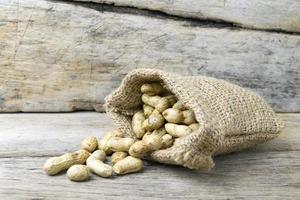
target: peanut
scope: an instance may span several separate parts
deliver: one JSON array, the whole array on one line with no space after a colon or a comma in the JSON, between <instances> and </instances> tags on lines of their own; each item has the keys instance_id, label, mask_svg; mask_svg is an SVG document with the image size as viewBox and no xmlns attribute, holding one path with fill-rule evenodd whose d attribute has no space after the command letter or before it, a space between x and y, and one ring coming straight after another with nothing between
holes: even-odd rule
<instances>
[{"instance_id":1,"label":"peanut","mask_svg":"<svg viewBox=\"0 0 300 200\"><path fill-rule=\"evenodd\" d=\"M151 131L155 129L158 129L163 126L164 122L164 117L159 113L155 113L155 111L153 111L153 112L149 117L149 118L144 121L142 125L143 128L148 131Z\"/></svg>"},{"instance_id":2,"label":"peanut","mask_svg":"<svg viewBox=\"0 0 300 200\"><path fill-rule=\"evenodd\" d=\"M99 149L103 150L106 154L107 155L111 154L112 152L107 145L108 140L116 135L114 132L107 132L103 137L103 138L98 141L98 149Z\"/></svg>"},{"instance_id":3,"label":"peanut","mask_svg":"<svg viewBox=\"0 0 300 200\"><path fill-rule=\"evenodd\" d=\"M143 161L140 159L130 156L127 157L117 162L113 167L113 171L117 174L124 174L136 172L142 170L143 166Z\"/></svg>"},{"instance_id":4,"label":"peanut","mask_svg":"<svg viewBox=\"0 0 300 200\"><path fill-rule=\"evenodd\" d=\"M155 108L157 110L160 112L162 112L168 108L170 107L170 103L168 99L168 97L161 97L161 98L156 105Z\"/></svg>"},{"instance_id":5,"label":"peanut","mask_svg":"<svg viewBox=\"0 0 300 200\"><path fill-rule=\"evenodd\" d=\"M135 134L137 138L141 138L145 133L146 132L144 128L143 129L142 125L145 120L145 116L144 113L140 111L141 112L138 112L133 115L132 122L132 127L133 131Z\"/></svg>"},{"instance_id":6,"label":"peanut","mask_svg":"<svg viewBox=\"0 0 300 200\"><path fill-rule=\"evenodd\" d=\"M183 121L184 120L183 116L183 112L177 109L173 108L169 108L165 110L162 114L165 119L169 122L174 123L179 123Z\"/></svg>"},{"instance_id":7,"label":"peanut","mask_svg":"<svg viewBox=\"0 0 300 200\"><path fill-rule=\"evenodd\" d=\"M166 98L168 100L169 104L169 106L173 106L177 101L177 98L173 95L168 95L163 98Z\"/></svg>"},{"instance_id":8,"label":"peanut","mask_svg":"<svg viewBox=\"0 0 300 200\"><path fill-rule=\"evenodd\" d=\"M129 152L129 156L130 155L137 158L141 158L145 156L150 150L150 148L143 142L145 141L140 140L138 141L136 141L130 148L128 152Z\"/></svg>"},{"instance_id":9,"label":"peanut","mask_svg":"<svg viewBox=\"0 0 300 200\"><path fill-rule=\"evenodd\" d=\"M158 110L154 109L152 113L154 115L161 115L161 114ZM148 118L149 118L149 117L148 116Z\"/></svg>"},{"instance_id":10,"label":"peanut","mask_svg":"<svg viewBox=\"0 0 300 200\"><path fill-rule=\"evenodd\" d=\"M141 92L152 96L154 95L158 95L164 91L164 88L158 83L152 83L148 84L143 84L141 87Z\"/></svg>"},{"instance_id":11,"label":"peanut","mask_svg":"<svg viewBox=\"0 0 300 200\"><path fill-rule=\"evenodd\" d=\"M146 104L143 104L144 117L145 116L147 118L151 115L154 110L155 109L151 106Z\"/></svg>"},{"instance_id":12,"label":"peanut","mask_svg":"<svg viewBox=\"0 0 300 200\"><path fill-rule=\"evenodd\" d=\"M166 134L162 136L162 146L161 148L163 149L171 147L173 144L174 140L172 136L168 134Z\"/></svg>"},{"instance_id":13,"label":"peanut","mask_svg":"<svg viewBox=\"0 0 300 200\"><path fill-rule=\"evenodd\" d=\"M194 131L198 129L199 129L199 124L197 123L192 123L194 124L190 124L189 127Z\"/></svg>"},{"instance_id":14,"label":"peanut","mask_svg":"<svg viewBox=\"0 0 300 200\"><path fill-rule=\"evenodd\" d=\"M111 157L111 161L113 165L119 161L123 159L128 156L128 153L124 152L117 152L113 153Z\"/></svg>"},{"instance_id":15,"label":"peanut","mask_svg":"<svg viewBox=\"0 0 300 200\"><path fill-rule=\"evenodd\" d=\"M183 104L179 101L175 103L172 107L173 108L183 111L183 110L187 110L186 109Z\"/></svg>"},{"instance_id":16,"label":"peanut","mask_svg":"<svg viewBox=\"0 0 300 200\"><path fill-rule=\"evenodd\" d=\"M67 176L70 180L75 181L84 181L88 179L89 179L90 175L89 171L87 167L87 166L79 164L78 164L71 166L67 171Z\"/></svg>"},{"instance_id":17,"label":"peanut","mask_svg":"<svg viewBox=\"0 0 300 200\"><path fill-rule=\"evenodd\" d=\"M132 144L133 144L135 140L131 138L123 138L117 137L113 137L109 139L107 143L107 147L111 150L115 152L121 151L125 151L127 152Z\"/></svg>"},{"instance_id":18,"label":"peanut","mask_svg":"<svg viewBox=\"0 0 300 200\"><path fill-rule=\"evenodd\" d=\"M43 167L43 170L49 175L54 175L58 173L71 167L72 165L77 164L84 164L89 156L90 156L90 153L88 151L84 150L79 150L71 153L67 153L63 155L62 156L49 158L45 163Z\"/></svg>"},{"instance_id":19,"label":"peanut","mask_svg":"<svg viewBox=\"0 0 300 200\"><path fill-rule=\"evenodd\" d=\"M180 111L180 110L173 108L168 108L170 109L166 109L162 114L167 121L171 123L183 123L189 125L196 122L195 116L193 111L189 110Z\"/></svg>"},{"instance_id":20,"label":"peanut","mask_svg":"<svg viewBox=\"0 0 300 200\"><path fill-rule=\"evenodd\" d=\"M114 137L124 137L124 134L120 131L116 129L117 130L113 130L112 133Z\"/></svg>"},{"instance_id":21,"label":"peanut","mask_svg":"<svg viewBox=\"0 0 300 200\"><path fill-rule=\"evenodd\" d=\"M181 121L185 124L189 125L195 123L196 123L196 121L194 113L192 110L184 110L186 111L182 111L183 117L183 121Z\"/></svg>"},{"instance_id":22,"label":"peanut","mask_svg":"<svg viewBox=\"0 0 300 200\"><path fill-rule=\"evenodd\" d=\"M152 96L145 94L144 93L141 97L143 102L144 103L153 107L155 107L161 99L163 97L157 96Z\"/></svg>"},{"instance_id":23,"label":"peanut","mask_svg":"<svg viewBox=\"0 0 300 200\"><path fill-rule=\"evenodd\" d=\"M153 107L160 112L162 112L169 107L169 102L167 97L154 96L150 96L146 94L143 94L142 96L142 100L144 103L149 105Z\"/></svg>"},{"instance_id":24,"label":"peanut","mask_svg":"<svg viewBox=\"0 0 300 200\"><path fill-rule=\"evenodd\" d=\"M145 134L142 140L145 145L146 145L148 149L153 151L161 148L163 144L162 143L162 137L165 133L166 135L166 130L164 128L160 128L160 129L155 130L151 133L149 132Z\"/></svg>"},{"instance_id":25,"label":"peanut","mask_svg":"<svg viewBox=\"0 0 300 200\"><path fill-rule=\"evenodd\" d=\"M102 150L97 150L93 152L87 159L86 163L89 162L89 161L95 159L93 160L97 160L104 161L106 159L106 155L104 151Z\"/></svg>"},{"instance_id":26,"label":"peanut","mask_svg":"<svg viewBox=\"0 0 300 200\"><path fill-rule=\"evenodd\" d=\"M181 125L170 123L166 123L165 126L165 128L168 133L169 134L174 137L182 137L187 135L192 132L192 129L189 127L185 125Z\"/></svg>"},{"instance_id":27,"label":"peanut","mask_svg":"<svg viewBox=\"0 0 300 200\"><path fill-rule=\"evenodd\" d=\"M103 138L98 141L94 136L85 138L81 143L82 150L77 151L72 153L68 153L61 156L48 159L44 165L44 170L47 174L52 175L56 174L63 170L68 169L67 175L70 180L77 181L83 181L88 179L90 175L89 172L90 171L102 177L111 177L114 171L117 174L125 174L140 171L143 167L143 161L139 158L144 158L152 152L161 149L165 149L172 146L176 138L185 136L198 129L199 125L196 120L194 112L186 108L171 92L166 90L160 83L147 83L142 85L140 89L142 93L143 110L136 112L132 117L131 125L135 138L125 138L123 133L118 130L106 133ZM111 159L112 167L104 163L105 157L113 152ZM82 165L86 162L86 166Z\"/></svg>"},{"instance_id":28,"label":"peanut","mask_svg":"<svg viewBox=\"0 0 300 200\"><path fill-rule=\"evenodd\" d=\"M81 148L85 150L86 150L91 153L96 149L98 145L97 138L93 136L92 136L85 138L81 143Z\"/></svg>"},{"instance_id":29,"label":"peanut","mask_svg":"<svg viewBox=\"0 0 300 200\"><path fill-rule=\"evenodd\" d=\"M99 176L104 177L108 177L112 176L113 170L111 166L106 164L99 160L92 159L87 162L87 166L89 170Z\"/></svg>"}]
</instances>

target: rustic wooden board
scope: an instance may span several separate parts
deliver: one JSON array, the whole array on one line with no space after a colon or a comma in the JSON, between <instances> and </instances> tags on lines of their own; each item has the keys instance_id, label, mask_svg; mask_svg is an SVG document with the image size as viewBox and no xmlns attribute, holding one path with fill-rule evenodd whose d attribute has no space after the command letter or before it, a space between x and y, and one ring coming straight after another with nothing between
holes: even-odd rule
<instances>
[{"instance_id":1,"label":"rustic wooden board","mask_svg":"<svg viewBox=\"0 0 300 200\"><path fill-rule=\"evenodd\" d=\"M120 8L111 9L95 4L70 3L40 0L1 0L0 5L0 67L0 112L52 112L96 109L101 111L105 96L118 86L121 80L130 70L142 67L157 68L186 75L195 75L202 74L222 78L254 90L266 98L276 111L285 112L295 112L300 111L300 35L284 34L246 30L207 23L155 15L147 12L127 13Z\"/></svg>"},{"instance_id":2,"label":"rustic wooden board","mask_svg":"<svg viewBox=\"0 0 300 200\"><path fill-rule=\"evenodd\" d=\"M209 0L211 1L203 0L125 0L75 0L75 1L100 3L111 4L119 6L127 6L158 11L173 15L180 16L186 18L193 18L205 20L209 19L210 20L223 21L233 23L243 27L271 30L280 30L294 32L300 32L300 0L267 0L263 1L259 0Z\"/></svg>"},{"instance_id":3,"label":"rustic wooden board","mask_svg":"<svg viewBox=\"0 0 300 200\"><path fill-rule=\"evenodd\" d=\"M106 131L112 130L114 127L111 121L102 113L86 112L76 112L71 114L61 113L46 114L48 113L34 114L27 113L25 114L0 114L0 128L1 132L0 149L0 157L4 157L17 156L21 157L32 156L57 155L61 154L69 150L75 150L79 147L80 141L88 135L94 135L100 137ZM300 147L299 143L300 139L299 128L300 130L300 114L280 114L286 122L286 130L276 139L252 149L252 151L262 152L263 151L299 151Z\"/></svg>"},{"instance_id":4,"label":"rustic wooden board","mask_svg":"<svg viewBox=\"0 0 300 200\"><path fill-rule=\"evenodd\" d=\"M64 152L77 149L80 142L84 137L93 134L100 136L104 131L111 130L113 126L104 114L84 112L64 114L0 114L0 123L1 136L0 145L0 199L73 199L77 198L88 199L145 199L270 199L300 199L300 162L299 158L300 152L299 132L300 128L300 114L280 114L287 124L281 136L269 142L243 152L222 156L215 158L216 165L212 172L199 172L186 169L182 167L163 165L147 161L145 169L142 173L133 174L125 176L116 176L106 179L93 176L90 181L82 183L69 182L64 174L51 177L47 176L42 172L41 167L46 159L50 156L58 155Z\"/></svg>"}]
</instances>

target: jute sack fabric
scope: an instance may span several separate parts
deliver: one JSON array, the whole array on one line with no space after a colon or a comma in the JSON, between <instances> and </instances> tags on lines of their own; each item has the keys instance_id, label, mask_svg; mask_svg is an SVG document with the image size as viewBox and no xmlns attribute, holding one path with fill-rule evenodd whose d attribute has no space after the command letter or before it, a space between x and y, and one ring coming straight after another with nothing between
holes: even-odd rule
<instances>
[{"instance_id":1,"label":"jute sack fabric","mask_svg":"<svg viewBox=\"0 0 300 200\"><path fill-rule=\"evenodd\" d=\"M194 111L196 119L200 125L199 129L184 137L176 139L172 147L166 149L153 152L148 158L163 163L179 165L193 169L210 170L214 165L213 156L242 150L258 143L264 142L277 136L283 126L282 121L276 117L275 113L263 99L255 93L225 81L209 77L201 76L183 76L154 69L138 69L129 73L123 80L120 86L116 90L106 97L105 107L108 115L122 132L128 136L135 137L132 131L131 124L132 115L138 110L140 110L142 105L140 88L142 84L152 82L159 82L170 91L189 109Z\"/></svg>"}]
</instances>

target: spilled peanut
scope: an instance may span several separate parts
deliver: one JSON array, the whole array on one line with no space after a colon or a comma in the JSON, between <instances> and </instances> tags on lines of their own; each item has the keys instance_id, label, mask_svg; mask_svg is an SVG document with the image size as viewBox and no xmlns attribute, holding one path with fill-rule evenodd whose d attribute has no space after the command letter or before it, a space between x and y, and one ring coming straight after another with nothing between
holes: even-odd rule
<instances>
[{"instance_id":1,"label":"spilled peanut","mask_svg":"<svg viewBox=\"0 0 300 200\"><path fill-rule=\"evenodd\" d=\"M123 151L127 152L132 144L134 143L134 139L130 138L123 138L117 137L113 137L109 139L107 143L107 147L114 152Z\"/></svg>"},{"instance_id":2,"label":"spilled peanut","mask_svg":"<svg viewBox=\"0 0 300 200\"><path fill-rule=\"evenodd\" d=\"M73 165L78 164L84 164L89 156L90 156L90 153L88 151L84 150L79 150L71 153L67 153L63 155L62 156L49 158L45 163L43 167L44 171L49 175L54 175L59 173L60 172L69 168Z\"/></svg>"},{"instance_id":3,"label":"spilled peanut","mask_svg":"<svg viewBox=\"0 0 300 200\"><path fill-rule=\"evenodd\" d=\"M67 171L67 176L70 180L75 181L84 181L88 179L89 179L90 176L89 171L86 165L83 165L78 164L71 166Z\"/></svg>"},{"instance_id":4,"label":"spilled peanut","mask_svg":"<svg viewBox=\"0 0 300 200\"><path fill-rule=\"evenodd\" d=\"M87 164L88 169L95 174L102 177L108 177L112 176L113 171L111 166L102 162L101 160L92 159L88 161Z\"/></svg>"},{"instance_id":5,"label":"spilled peanut","mask_svg":"<svg viewBox=\"0 0 300 200\"><path fill-rule=\"evenodd\" d=\"M81 143L81 150L48 159L44 165L44 171L49 175L55 175L62 171L67 170L67 177L73 181L83 181L88 180L90 176L90 172L98 176L107 178L113 176L114 174L121 175L141 171L143 168L143 162L141 159L146 158L153 152L162 149L170 148L178 138L186 136L194 131L197 131L200 127L196 119L194 112L190 110L169 91L164 86L159 83L152 82L143 84L140 89L142 94L141 99L143 104L137 112L133 113L131 123L132 132L126 132L126 135L131 135L131 137L126 137L123 133L118 130L111 131L104 134L102 138L98 140L93 136L85 138ZM111 159L105 159L111 154Z\"/></svg>"},{"instance_id":6,"label":"spilled peanut","mask_svg":"<svg viewBox=\"0 0 300 200\"><path fill-rule=\"evenodd\" d=\"M143 161L141 159L130 156L127 157L117 162L113 167L113 171L117 174L124 174L136 172L142 170L143 166Z\"/></svg>"},{"instance_id":7,"label":"spilled peanut","mask_svg":"<svg viewBox=\"0 0 300 200\"><path fill-rule=\"evenodd\" d=\"M92 153L98 146L97 138L93 136L92 136L85 138L81 143L81 148L88 151L88 152Z\"/></svg>"},{"instance_id":8,"label":"spilled peanut","mask_svg":"<svg viewBox=\"0 0 300 200\"><path fill-rule=\"evenodd\" d=\"M112 153L112 152L108 146L107 145L107 141L108 143L109 139L117 135L116 134L115 132L107 132L104 136L103 138L98 141L98 148L104 151L107 155Z\"/></svg>"},{"instance_id":9,"label":"spilled peanut","mask_svg":"<svg viewBox=\"0 0 300 200\"><path fill-rule=\"evenodd\" d=\"M102 150L97 150L95 151L87 158L86 163L92 160L97 160L104 161L106 159L106 155L104 151Z\"/></svg>"},{"instance_id":10,"label":"spilled peanut","mask_svg":"<svg viewBox=\"0 0 300 200\"><path fill-rule=\"evenodd\" d=\"M124 152L114 152L111 157L111 162L114 166L114 164L128 156L128 153ZM129 150L130 152L130 149Z\"/></svg>"}]
</instances>

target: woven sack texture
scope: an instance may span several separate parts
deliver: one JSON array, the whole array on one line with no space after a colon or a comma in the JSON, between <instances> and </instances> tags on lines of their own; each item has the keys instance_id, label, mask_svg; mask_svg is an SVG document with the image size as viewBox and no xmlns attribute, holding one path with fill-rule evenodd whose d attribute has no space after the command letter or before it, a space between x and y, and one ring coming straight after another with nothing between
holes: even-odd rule
<instances>
[{"instance_id":1,"label":"woven sack texture","mask_svg":"<svg viewBox=\"0 0 300 200\"><path fill-rule=\"evenodd\" d=\"M277 117L269 105L259 96L253 92L225 81L205 76L183 76L154 69L138 69L129 73L123 80L118 88L105 98L105 108L108 115L122 132L128 136L134 137L131 126L131 120L132 116L136 111L140 110L142 105L140 88L142 84L152 82L160 82L163 86L169 90L189 109L194 111L196 119L200 125L199 129L184 137L176 139L172 147L154 152L148 158L163 163L179 165L192 169L209 170L214 166L213 156L242 150L258 143L264 142L277 136L280 132L283 126L283 122Z\"/></svg>"}]
</instances>

